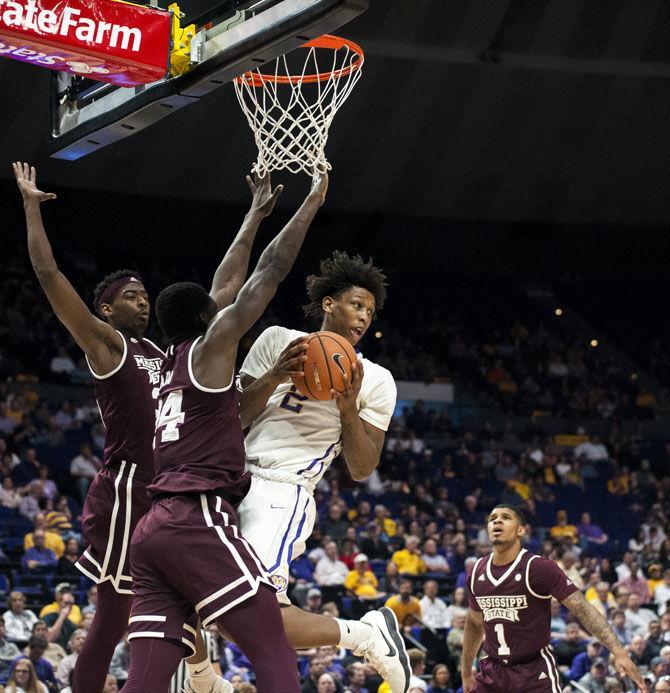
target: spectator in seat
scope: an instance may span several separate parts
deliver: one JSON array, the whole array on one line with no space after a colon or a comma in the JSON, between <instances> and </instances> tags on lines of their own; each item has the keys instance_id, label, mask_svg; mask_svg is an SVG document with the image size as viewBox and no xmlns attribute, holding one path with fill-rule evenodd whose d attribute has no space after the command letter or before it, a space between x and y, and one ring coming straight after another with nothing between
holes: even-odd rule
<instances>
[{"instance_id":1,"label":"spectator in seat","mask_svg":"<svg viewBox=\"0 0 670 693\"><path fill-rule=\"evenodd\" d=\"M323 603L323 599L321 590L317 588L311 588L307 593L306 598L306 602L303 609L311 613L320 614Z\"/></svg>"},{"instance_id":2,"label":"spectator in seat","mask_svg":"<svg viewBox=\"0 0 670 693\"><path fill-rule=\"evenodd\" d=\"M330 541L324 546L326 555L317 562L314 573L314 577L317 583L321 586L336 586L343 585L349 571L346 565L338 557L338 548L336 542Z\"/></svg>"},{"instance_id":3,"label":"spectator in seat","mask_svg":"<svg viewBox=\"0 0 670 693\"><path fill-rule=\"evenodd\" d=\"M27 448L24 453L22 461L12 469L12 480L19 486L24 486L39 478L39 471L42 464L37 458L36 451L34 448Z\"/></svg>"},{"instance_id":4,"label":"spectator in seat","mask_svg":"<svg viewBox=\"0 0 670 693\"><path fill-rule=\"evenodd\" d=\"M374 508L375 521L379 527L381 534L387 538L395 537L396 531L396 523L389 515L387 508L381 504L377 504Z\"/></svg>"},{"instance_id":5,"label":"spectator in seat","mask_svg":"<svg viewBox=\"0 0 670 693\"><path fill-rule=\"evenodd\" d=\"M626 623L626 619L625 612L619 608L611 610L610 614L612 630L620 641L625 645L631 644L632 634Z\"/></svg>"},{"instance_id":6,"label":"spectator in seat","mask_svg":"<svg viewBox=\"0 0 670 693\"><path fill-rule=\"evenodd\" d=\"M65 552L58 561L56 573L60 576L64 576L69 578L78 579L81 571L75 566L80 554L79 549L79 545L76 539L72 538L65 543Z\"/></svg>"},{"instance_id":7,"label":"spectator in seat","mask_svg":"<svg viewBox=\"0 0 670 693\"><path fill-rule=\"evenodd\" d=\"M484 516L482 512L478 507L478 501L475 495L468 495L463 500L463 512L461 513L461 517L467 529L477 531L484 522Z\"/></svg>"},{"instance_id":8,"label":"spectator in seat","mask_svg":"<svg viewBox=\"0 0 670 693\"><path fill-rule=\"evenodd\" d=\"M354 560L354 569L347 574L344 584L345 588L351 593L360 598L367 599L374 599L379 595L378 588L378 581L374 573L370 570L367 555L361 553L356 556Z\"/></svg>"},{"instance_id":9,"label":"spectator in seat","mask_svg":"<svg viewBox=\"0 0 670 693\"><path fill-rule=\"evenodd\" d=\"M647 647L652 658L660 655L663 648L666 644L662 633L660 621L654 620L649 623L647 635Z\"/></svg>"},{"instance_id":10,"label":"spectator in seat","mask_svg":"<svg viewBox=\"0 0 670 693\"><path fill-rule=\"evenodd\" d=\"M588 672L582 677L578 681L581 691L586 691L589 693L605 693L605 685L608 674L608 666L606 661L603 657L598 657L593 662Z\"/></svg>"},{"instance_id":11,"label":"spectator in seat","mask_svg":"<svg viewBox=\"0 0 670 693\"><path fill-rule=\"evenodd\" d=\"M330 503L328 510L328 517L321 523L322 527L322 534L329 535L334 541L342 541L345 537L346 531L349 524L345 517L343 517L343 509L339 503Z\"/></svg>"},{"instance_id":12,"label":"spectator in seat","mask_svg":"<svg viewBox=\"0 0 670 693\"><path fill-rule=\"evenodd\" d=\"M405 548L394 553L391 560L397 564L400 574L405 574L417 576L426 572L426 567L421 557L419 549L419 538L410 535L406 537L405 544Z\"/></svg>"},{"instance_id":13,"label":"spectator in seat","mask_svg":"<svg viewBox=\"0 0 670 693\"><path fill-rule=\"evenodd\" d=\"M447 636L447 644L451 655L460 661L463 649L464 629L466 618L466 613L460 613L455 615L452 622L452 626Z\"/></svg>"},{"instance_id":14,"label":"spectator in seat","mask_svg":"<svg viewBox=\"0 0 670 693\"><path fill-rule=\"evenodd\" d=\"M454 591L451 602L447 607L447 616L450 622L450 627L453 622L454 618L458 615L467 613L467 607L465 591L465 587L457 587Z\"/></svg>"},{"instance_id":15,"label":"spectator in seat","mask_svg":"<svg viewBox=\"0 0 670 693\"><path fill-rule=\"evenodd\" d=\"M654 612L646 608L642 608L639 596L635 593L631 593L628 598L628 605L625 613L627 626L631 631L633 635L646 635L649 623L657 618Z\"/></svg>"},{"instance_id":16,"label":"spectator in seat","mask_svg":"<svg viewBox=\"0 0 670 693\"><path fill-rule=\"evenodd\" d=\"M52 665L43 656L48 644L47 640L39 636L31 636L28 643L28 653L27 658L32 664L38 679L47 686L50 690L57 690L57 686ZM25 655L21 655L14 660L10 666L10 673L22 661L26 659Z\"/></svg>"},{"instance_id":17,"label":"spectator in seat","mask_svg":"<svg viewBox=\"0 0 670 693\"><path fill-rule=\"evenodd\" d=\"M648 667L650 663L651 658L646 646L646 638L642 635L634 635L628 648L631 659L638 667Z\"/></svg>"},{"instance_id":18,"label":"spectator in seat","mask_svg":"<svg viewBox=\"0 0 670 693\"><path fill-rule=\"evenodd\" d=\"M72 514L69 508L67 497L61 496L56 499L54 510L47 512L45 516L47 528L47 531L52 531L59 534L64 541L70 538L74 538L81 542L81 535L73 530L72 521Z\"/></svg>"},{"instance_id":19,"label":"spectator in seat","mask_svg":"<svg viewBox=\"0 0 670 693\"><path fill-rule=\"evenodd\" d=\"M595 462L597 461L609 459L609 454L606 447L601 441L599 436L593 435L589 440L577 445L574 451L574 456L576 460L583 456L587 460Z\"/></svg>"},{"instance_id":20,"label":"spectator in seat","mask_svg":"<svg viewBox=\"0 0 670 693\"><path fill-rule=\"evenodd\" d=\"M71 476L75 477L75 483L82 503L84 503L90 485L97 472L102 468L102 464L99 458L92 453L91 446L87 443L82 443L80 447L80 454L73 458L70 464L70 472Z\"/></svg>"},{"instance_id":21,"label":"spectator in seat","mask_svg":"<svg viewBox=\"0 0 670 693\"><path fill-rule=\"evenodd\" d=\"M454 689L450 686L451 678L449 670L446 664L438 664L433 667L431 678L428 686L426 689L426 693L454 693Z\"/></svg>"},{"instance_id":22,"label":"spectator in seat","mask_svg":"<svg viewBox=\"0 0 670 693\"><path fill-rule=\"evenodd\" d=\"M320 678L326 673L326 663L323 657L316 655L311 658L309 665L309 675L307 679L303 684L301 689L301 693L317 693Z\"/></svg>"},{"instance_id":23,"label":"spectator in seat","mask_svg":"<svg viewBox=\"0 0 670 693\"><path fill-rule=\"evenodd\" d=\"M381 531L376 521L373 521L368 524L364 535L361 535L360 547L362 552L369 556L373 560L387 560L390 554L387 543L382 537Z\"/></svg>"},{"instance_id":24,"label":"spectator in seat","mask_svg":"<svg viewBox=\"0 0 670 693\"><path fill-rule=\"evenodd\" d=\"M24 553L21 563L25 571L30 572L43 573L55 569L58 561L54 552L45 546L45 532L41 529L36 529L33 533L33 539L34 545Z\"/></svg>"},{"instance_id":25,"label":"spectator in seat","mask_svg":"<svg viewBox=\"0 0 670 693\"><path fill-rule=\"evenodd\" d=\"M570 667L576 656L586 651L586 641L582 638L580 629L578 624L574 623L568 623L566 627L565 635L563 639L553 643L554 651L558 666Z\"/></svg>"},{"instance_id":26,"label":"spectator in seat","mask_svg":"<svg viewBox=\"0 0 670 693\"><path fill-rule=\"evenodd\" d=\"M47 624L42 620L37 620L33 626L32 631L32 635L38 636L47 639L48 645L43 655L44 658L51 663L52 667L56 670L61 660L66 656L66 652L61 646L56 643L49 641L49 634ZM24 655L28 656L28 646L23 651Z\"/></svg>"},{"instance_id":27,"label":"spectator in seat","mask_svg":"<svg viewBox=\"0 0 670 693\"><path fill-rule=\"evenodd\" d=\"M95 614L97 607L98 589L96 584L93 584L89 589L87 593L87 604L81 609L82 615L89 614Z\"/></svg>"},{"instance_id":28,"label":"spectator in seat","mask_svg":"<svg viewBox=\"0 0 670 693\"><path fill-rule=\"evenodd\" d=\"M607 543L608 539L608 535L604 532L600 526L592 522L589 512L584 512L581 516L581 522L577 527L581 548L591 554L597 551L598 548Z\"/></svg>"},{"instance_id":29,"label":"spectator in seat","mask_svg":"<svg viewBox=\"0 0 670 693\"><path fill-rule=\"evenodd\" d=\"M430 538L424 542L423 551L421 558L426 567L427 572L434 573L441 573L445 574L449 572L450 568L445 557L437 552L437 544L435 540Z\"/></svg>"},{"instance_id":30,"label":"spectator in seat","mask_svg":"<svg viewBox=\"0 0 670 693\"><path fill-rule=\"evenodd\" d=\"M64 594L68 594L72 597L73 596L72 587L69 582L62 582L57 584L54 591L54 601L42 608L39 615L42 619L47 615L54 613L58 613L60 611L62 602L62 597ZM70 621L76 626L80 623L82 614L79 606L73 603L72 609L70 613Z\"/></svg>"},{"instance_id":31,"label":"spectator in seat","mask_svg":"<svg viewBox=\"0 0 670 693\"><path fill-rule=\"evenodd\" d=\"M21 497L18 508L19 514L32 522L36 516L40 511L40 500L38 488L31 485L22 488Z\"/></svg>"},{"instance_id":32,"label":"spectator in seat","mask_svg":"<svg viewBox=\"0 0 670 693\"><path fill-rule=\"evenodd\" d=\"M31 482L36 488L41 499L43 498L54 503L59 494L58 488L55 482L50 477L50 471L48 466L41 464L38 471L38 478Z\"/></svg>"},{"instance_id":33,"label":"spectator in seat","mask_svg":"<svg viewBox=\"0 0 670 693\"><path fill-rule=\"evenodd\" d=\"M34 530L24 536L23 547L25 552L34 545L34 532L40 530L44 532L45 541L44 543L45 547L53 551L58 559L63 555L65 548L64 542L58 533L50 530L47 526L45 513L39 512L34 517Z\"/></svg>"},{"instance_id":34,"label":"spectator in seat","mask_svg":"<svg viewBox=\"0 0 670 693\"><path fill-rule=\"evenodd\" d=\"M25 597L20 591L14 591L9 594L7 606L8 610L4 612L3 616L6 632L7 640L16 644L20 647L25 646L31 637L33 626L38 619L36 615L30 610L25 610L26 602Z\"/></svg>"},{"instance_id":35,"label":"spectator in seat","mask_svg":"<svg viewBox=\"0 0 670 693\"><path fill-rule=\"evenodd\" d=\"M46 685L39 680L34 667L30 659L23 657L15 662L13 671L4 689L5 693L49 693Z\"/></svg>"},{"instance_id":36,"label":"spectator in seat","mask_svg":"<svg viewBox=\"0 0 670 693\"><path fill-rule=\"evenodd\" d=\"M595 586L595 594L587 599L601 614L607 617L611 609L615 609L617 605L613 595L610 591L608 583L600 581Z\"/></svg>"},{"instance_id":37,"label":"spectator in seat","mask_svg":"<svg viewBox=\"0 0 670 693\"><path fill-rule=\"evenodd\" d=\"M565 551L557 564L570 580L581 590L586 586L577 566L577 556L571 551Z\"/></svg>"},{"instance_id":38,"label":"spectator in seat","mask_svg":"<svg viewBox=\"0 0 670 693\"><path fill-rule=\"evenodd\" d=\"M11 662L19 656L20 652L15 643L11 642L6 639L6 631L4 622L4 618L0 618L0 682L6 681L8 677Z\"/></svg>"},{"instance_id":39,"label":"spectator in seat","mask_svg":"<svg viewBox=\"0 0 670 693\"><path fill-rule=\"evenodd\" d=\"M58 685L62 688L68 685L71 674L74 670L77 659L85 640L87 633L85 630L77 629L72 634L68 642L68 648L71 652L60 663L56 671L56 678Z\"/></svg>"},{"instance_id":40,"label":"spectator in seat","mask_svg":"<svg viewBox=\"0 0 670 693\"><path fill-rule=\"evenodd\" d=\"M551 603L551 639L561 639L565 637L565 635L567 624L561 613L561 605L556 599L552 598Z\"/></svg>"},{"instance_id":41,"label":"spectator in seat","mask_svg":"<svg viewBox=\"0 0 670 693\"><path fill-rule=\"evenodd\" d=\"M630 563L630 575L619 582L616 586L626 588L632 594L636 594L639 598L641 605L651 601L651 593L647 582L643 575L637 562Z\"/></svg>"},{"instance_id":42,"label":"spectator in seat","mask_svg":"<svg viewBox=\"0 0 670 693\"><path fill-rule=\"evenodd\" d=\"M399 592L401 579L397 564L390 560L386 564L385 576L383 577L379 586L380 591L389 594Z\"/></svg>"},{"instance_id":43,"label":"spectator in seat","mask_svg":"<svg viewBox=\"0 0 670 693\"><path fill-rule=\"evenodd\" d=\"M564 510L559 510L556 514L556 523L550 530L550 535L553 540L559 541L565 538L568 538L572 544L576 544L578 540L578 532L576 526L568 523L567 512Z\"/></svg>"},{"instance_id":44,"label":"spectator in seat","mask_svg":"<svg viewBox=\"0 0 670 693\"><path fill-rule=\"evenodd\" d=\"M412 648L407 651L410 667L412 673L410 678L409 693L416 693L426 690L427 686L426 682L421 677L425 674L426 656L424 652L416 648Z\"/></svg>"},{"instance_id":45,"label":"spectator in seat","mask_svg":"<svg viewBox=\"0 0 670 693\"><path fill-rule=\"evenodd\" d=\"M366 675L364 665L358 661L349 665L346 670L347 676L347 685L344 693L369 693L368 689L365 686Z\"/></svg>"},{"instance_id":46,"label":"spectator in seat","mask_svg":"<svg viewBox=\"0 0 670 693\"><path fill-rule=\"evenodd\" d=\"M123 686L128 677L128 672L130 664L130 651L126 634L121 642L116 647L110 664L109 671Z\"/></svg>"},{"instance_id":47,"label":"spectator in seat","mask_svg":"<svg viewBox=\"0 0 670 693\"><path fill-rule=\"evenodd\" d=\"M664 584L664 580L662 574L662 566L657 563L647 566L647 571L649 576L647 580L648 585L651 595L651 600L656 601L655 595L657 588Z\"/></svg>"},{"instance_id":48,"label":"spectator in seat","mask_svg":"<svg viewBox=\"0 0 670 693\"><path fill-rule=\"evenodd\" d=\"M572 662L569 670L566 675L568 679L578 681L588 673L596 660L602 657L603 647L599 641L592 639L588 644L585 652L576 655Z\"/></svg>"},{"instance_id":49,"label":"spectator in seat","mask_svg":"<svg viewBox=\"0 0 670 693\"><path fill-rule=\"evenodd\" d=\"M67 643L74 632L77 628L81 618L80 611L76 620L72 620L74 608L79 609L74 602L74 597L68 585L68 589L61 589L57 597L58 609L57 613L52 611L43 616L43 618L49 630L49 638L63 647L67 647Z\"/></svg>"},{"instance_id":50,"label":"spectator in seat","mask_svg":"<svg viewBox=\"0 0 670 693\"><path fill-rule=\"evenodd\" d=\"M2 484L0 488L0 506L7 508L14 509L19 507L21 500L21 492L14 487L13 481L10 476L5 476L2 480Z\"/></svg>"},{"instance_id":51,"label":"spectator in seat","mask_svg":"<svg viewBox=\"0 0 670 693\"><path fill-rule=\"evenodd\" d=\"M425 625L434 629L445 629L450 627L451 621L445 602L438 597L438 583L434 580L429 580L424 583L423 587L424 595L419 602L421 607L422 620Z\"/></svg>"},{"instance_id":52,"label":"spectator in seat","mask_svg":"<svg viewBox=\"0 0 670 693\"><path fill-rule=\"evenodd\" d=\"M417 622L417 618L420 622L422 614L420 603L418 599L412 595L413 587L411 580L403 579L400 583L400 590L398 594L391 597L386 601L385 606L391 609L394 613L400 626L405 628L408 632Z\"/></svg>"},{"instance_id":53,"label":"spectator in seat","mask_svg":"<svg viewBox=\"0 0 670 693\"><path fill-rule=\"evenodd\" d=\"M630 575L630 566L635 560L635 556L634 552L630 551L625 551L622 558L622 562L616 566L615 570L618 576L617 583L619 583Z\"/></svg>"}]
</instances>

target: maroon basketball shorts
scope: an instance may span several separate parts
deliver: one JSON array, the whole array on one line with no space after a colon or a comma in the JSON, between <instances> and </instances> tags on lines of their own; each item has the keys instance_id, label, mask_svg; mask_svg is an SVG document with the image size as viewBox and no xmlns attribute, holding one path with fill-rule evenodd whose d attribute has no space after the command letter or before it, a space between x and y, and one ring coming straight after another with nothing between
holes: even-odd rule
<instances>
[{"instance_id":1,"label":"maroon basketball shorts","mask_svg":"<svg viewBox=\"0 0 670 693\"><path fill-rule=\"evenodd\" d=\"M476 693L509 693L513 691L522 691L526 693L560 693L562 689L560 682L559 674L551 648L547 647L539 651L536 657L522 663L512 663L508 664L490 657L483 658L479 664L479 670L475 678L476 684L474 689Z\"/></svg>"},{"instance_id":2,"label":"maroon basketball shorts","mask_svg":"<svg viewBox=\"0 0 670 693\"><path fill-rule=\"evenodd\" d=\"M157 500L138 525L131 541L130 557L134 596L129 628L129 640L142 637L167 639L185 646L194 653L195 630L197 617L205 627L237 605L254 596L262 582L274 588L261 562L252 548L239 533L235 511L221 496L212 493L171 496Z\"/></svg>"},{"instance_id":3,"label":"maroon basketball shorts","mask_svg":"<svg viewBox=\"0 0 670 693\"><path fill-rule=\"evenodd\" d=\"M87 546L77 563L79 570L98 584L109 580L119 594L132 594L132 581L129 564L129 546L133 531L140 519L151 508L151 500L144 482L135 478L136 464L123 461L117 471L105 468L98 472L90 487L84 504L82 524L84 542Z\"/></svg>"}]
</instances>

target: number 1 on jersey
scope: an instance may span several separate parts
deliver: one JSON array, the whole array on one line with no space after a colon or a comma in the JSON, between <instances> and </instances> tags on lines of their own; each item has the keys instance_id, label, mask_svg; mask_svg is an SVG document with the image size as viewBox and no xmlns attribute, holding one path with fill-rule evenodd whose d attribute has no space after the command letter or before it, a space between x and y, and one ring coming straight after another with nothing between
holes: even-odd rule
<instances>
[{"instance_id":1,"label":"number 1 on jersey","mask_svg":"<svg viewBox=\"0 0 670 693\"><path fill-rule=\"evenodd\" d=\"M161 433L161 442L172 442L179 439L179 433L178 426L184 422L185 414L181 411L182 401L182 390L181 389L170 392L164 402L160 402L160 411L156 425L156 434L160 428L165 428Z\"/></svg>"},{"instance_id":2,"label":"number 1 on jersey","mask_svg":"<svg viewBox=\"0 0 670 693\"><path fill-rule=\"evenodd\" d=\"M500 645L497 652L499 656L508 656L512 653L506 641L504 631L504 624L499 623L495 625L494 629L498 638Z\"/></svg>"}]
</instances>

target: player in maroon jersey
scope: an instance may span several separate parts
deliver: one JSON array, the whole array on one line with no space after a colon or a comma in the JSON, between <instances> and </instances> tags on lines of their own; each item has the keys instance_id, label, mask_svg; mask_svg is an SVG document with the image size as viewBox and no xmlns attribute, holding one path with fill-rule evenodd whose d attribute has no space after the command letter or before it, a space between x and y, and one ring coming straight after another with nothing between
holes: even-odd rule
<instances>
[{"instance_id":1,"label":"player in maroon jersey","mask_svg":"<svg viewBox=\"0 0 670 693\"><path fill-rule=\"evenodd\" d=\"M468 576L469 608L465 628L461 667L464 693L525 691L529 693L561 693L561 684L550 643L551 597L555 598L574 613L586 630L601 641L613 655L615 667L621 675L631 677L643 692L644 686L642 676L602 615L588 602L577 588L553 561L530 553L521 546L521 539L525 533L525 520L520 510L511 505L501 504L494 507L488 518L487 531L493 547L492 553L479 559ZM482 644L485 655L481 660L478 673L473 677L472 664Z\"/></svg>"},{"instance_id":2,"label":"player in maroon jersey","mask_svg":"<svg viewBox=\"0 0 670 693\"><path fill-rule=\"evenodd\" d=\"M295 654L287 639L273 586L257 555L239 533L234 509L249 489L250 475L245 470L244 440L239 417L239 392L235 377L235 360L240 339L263 313L296 258L314 216L324 201L328 182L327 174L317 173L309 195L293 218L262 254L255 269L232 305L220 312L206 291L197 284L181 283L164 288L157 300L156 311L161 328L171 344L161 374L160 409L155 436L156 477L149 489L156 499L150 511L139 522L131 542L131 565L135 594L130 622L130 672L123 690L129 693L165 690L184 652L195 652L196 618L205 626L214 623L232 638L252 662L259 692L296 693L300 690Z\"/></svg>"},{"instance_id":3,"label":"player in maroon jersey","mask_svg":"<svg viewBox=\"0 0 670 693\"><path fill-rule=\"evenodd\" d=\"M96 395L106 429L104 465L89 489L83 512L83 532L87 547L78 563L79 569L98 584L98 604L95 618L74 672L74 692L91 693L102 690L113 651L127 628L132 598L132 584L128 562L128 544L137 521L150 508L151 500L145 487L154 477L153 442L160 370L165 354L143 336L149 321L149 300L139 274L132 270L121 270L105 277L96 289L95 306L100 318L89 310L56 264L41 218L40 203L56 198L54 194L42 192L37 188L35 168L16 162L12 167L24 201L29 255L38 279L55 313L84 352L94 378ZM252 206L241 229L215 274L211 292L212 298L221 309L231 303L245 279L253 240L262 219L271 213L282 186L271 192L269 177L262 181L246 178L253 194Z\"/></svg>"}]
</instances>

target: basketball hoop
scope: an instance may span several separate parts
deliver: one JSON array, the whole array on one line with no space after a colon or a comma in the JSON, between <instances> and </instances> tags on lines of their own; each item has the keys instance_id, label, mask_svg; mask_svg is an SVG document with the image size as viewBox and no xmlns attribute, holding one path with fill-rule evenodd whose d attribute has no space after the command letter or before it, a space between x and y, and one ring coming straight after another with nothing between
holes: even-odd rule
<instances>
[{"instance_id":1,"label":"basketball hoop","mask_svg":"<svg viewBox=\"0 0 670 693\"><path fill-rule=\"evenodd\" d=\"M302 66L294 70L289 63L295 62L302 53L298 50L275 59L273 72L261 72L261 67L245 73L234 80L238 100L253 132L259 153L252 170L262 177L269 171L286 169L294 174L303 171L312 177L315 170L326 171L332 168L325 155L329 128L338 110L347 99L360 78L364 57L363 49L353 41L325 34L300 46L307 52Z\"/></svg>"}]
</instances>

